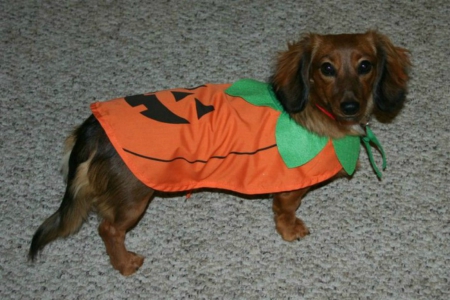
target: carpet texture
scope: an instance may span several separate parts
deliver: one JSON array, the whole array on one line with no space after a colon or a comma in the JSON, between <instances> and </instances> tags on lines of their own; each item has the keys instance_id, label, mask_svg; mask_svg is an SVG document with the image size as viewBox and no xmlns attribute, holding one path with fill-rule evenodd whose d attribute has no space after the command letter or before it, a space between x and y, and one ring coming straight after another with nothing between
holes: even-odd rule
<instances>
[{"instance_id":1,"label":"carpet texture","mask_svg":"<svg viewBox=\"0 0 450 300\"><path fill-rule=\"evenodd\" d=\"M450 2L446 0L354 1L249 1L154 1L74 0L60 1L2 0L0 6L1 38L0 191L0 299L399 299L449 299L450 295L450 127L449 74ZM26 260L31 236L42 221L58 208L64 187L59 171L63 140L70 130L90 114L89 105L93 101L175 87L193 87L207 82L224 83L247 77L264 80L270 76L277 51L286 49L286 41L298 39L305 32L334 33L364 31L373 27L388 35L398 45L410 49L414 66L405 110L390 124L375 122L372 128L384 145L388 160L388 168L379 182L370 167L365 153L361 153L362 167L352 180L338 180L309 194L298 212L313 233L300 242L285 243L274 230L270 197L248 200L235 195L212 192L196 192L187 201L183 195L154 199L139 226L129 233L127 243L130 249L147 257L145 263L135 275L125 278L112 269L97 230L98 219L92 215L77 235L50 244L34 265Z\"/></svg>"}]
</instances>

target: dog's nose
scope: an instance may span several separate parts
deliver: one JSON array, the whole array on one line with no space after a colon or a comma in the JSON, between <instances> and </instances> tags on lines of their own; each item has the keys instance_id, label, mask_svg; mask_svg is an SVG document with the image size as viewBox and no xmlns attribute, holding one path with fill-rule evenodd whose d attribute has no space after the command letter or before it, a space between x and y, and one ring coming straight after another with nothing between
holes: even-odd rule
<instances>
[{"instance_id":1,"label":"dog's nose","mask_svg":"<svg viewBox=\"0 0 450 300\"><path fill-rule=\"evenodd\" d=\"M352 101L341 102L341 109L345 115L350 115L348 116L354 115L357 113L358 113L360 106L358 102Z\"/></svg>"}]
</instances>

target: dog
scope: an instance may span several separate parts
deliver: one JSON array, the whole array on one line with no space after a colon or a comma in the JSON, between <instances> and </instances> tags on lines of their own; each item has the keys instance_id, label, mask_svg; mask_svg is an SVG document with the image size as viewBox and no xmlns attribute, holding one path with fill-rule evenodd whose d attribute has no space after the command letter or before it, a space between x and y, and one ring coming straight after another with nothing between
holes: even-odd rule
<instances>
[{"instance_id":1,"label":"dog","mask_svg":"<svg viewBox=\"0 0 450 300\"><path fill-rule=\"evenodd\" d=\"M40 225L33 237L28 256L33 261L45 245L58 238L69 236L78 230L91 211L95 211L101 218L99 233L105 244L112 266L125 276L133 274L143 263L144 257L125 249L125 234L137 224L144 213L155 191L169 192L190 191L202 188L213 188L229 190L245 194L273 194L273 207L276 231L287 241L293 241L309 235L309 230L296 214L303 197L311 187L338 177L352 175L358 158L361 136L366 145L375 144L381 151L381 146L367 126L372 114L389 115L399 111L405 102L410 64L409 53L406 49L394 46L388 37L376 31L368 31L361 34L347 34L331 35L307 34L300 41L289 43L286 51L279 53L273 74L266 84L251 80L240 80L234 84L218 85L210 84L188 89L177 89L122 98L92 105L93 114L68 137L65 144L63 171L67 185L60 208ZM146 129L142 137L137 132Z\"/></svg>"}]
</instances>

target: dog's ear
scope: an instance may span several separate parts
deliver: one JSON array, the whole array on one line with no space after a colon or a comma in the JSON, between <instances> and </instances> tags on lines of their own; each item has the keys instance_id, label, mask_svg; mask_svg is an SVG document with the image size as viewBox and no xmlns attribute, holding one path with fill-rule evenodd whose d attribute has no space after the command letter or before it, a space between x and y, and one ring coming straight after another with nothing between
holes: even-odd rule
<instances>
[{"instance_id":1,"label":"dog's ear","mask_svg":"<svg viewBox=\"0 0 450 300\"><path fill-rule=\"evenodd\" d=\"M381 111L388 112L393 112L401 108L405 99L407 91L407 82L409 78L408 73L410 66L409 52L405 49L399 47L395 47L387 37L377 32L373 31L368 34L372 34L377 52L378 63L377 67L378 73L374 89L374 100L377 106Z\"/></svg>"},{"instance_id":2,"label":"dog's ear","mask_svg":"<svg viewBox=\"0 0 450 300\"><path fill-rule=\"evenodd\" d=\"M304 109L309 97L309 87L310 67L312 47L311 45L312 35L308 35L298 42L290 44L288 44L288 50L279 54L274 74L270 79L274 92L284 108L289 113L297 113Z\"/></svg>"}]
</instances>

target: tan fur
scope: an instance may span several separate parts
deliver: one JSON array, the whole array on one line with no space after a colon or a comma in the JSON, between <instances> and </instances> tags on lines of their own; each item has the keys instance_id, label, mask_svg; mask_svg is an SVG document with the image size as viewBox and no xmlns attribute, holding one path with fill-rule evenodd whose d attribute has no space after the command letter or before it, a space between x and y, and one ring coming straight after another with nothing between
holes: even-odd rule
<instances>
[{"instance_id":1,"label":"tan fur","mask_svg":"<svg viewBox=\"0 0 450 300\"><path fill-rule=\"evenodd\" d=\"M75 138L73 134L70 134L66 139L64 145L64 149L62 161L61 166L61 172L63 176L64 181L67 183L68 174L69 170L69 160L72 149L75 143Z\"/></svg>"}]
</instances>

